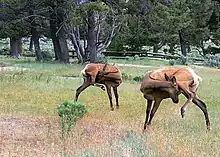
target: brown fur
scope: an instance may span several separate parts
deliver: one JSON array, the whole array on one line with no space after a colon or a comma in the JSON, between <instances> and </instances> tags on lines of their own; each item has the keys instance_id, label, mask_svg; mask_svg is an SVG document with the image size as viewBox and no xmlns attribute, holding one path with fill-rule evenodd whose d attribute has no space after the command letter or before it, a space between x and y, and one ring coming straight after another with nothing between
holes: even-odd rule
<instances>
[{"instance_id":1,"label":"brown fur","mask_svg":"<svg viewBox=\"0 0 220 157\"><path fill-rule=\"evenodd\" d=\"M175 91L175 88L178 87L178 91L176 95L182 94L188 99L185 103L181 108L181 114L184 118L184 114L189 103L193 102L196 105L203 111L205 117L207 129L210 130L210 123L207 110L205 103L198 98L196 94L196 92L199 86L199 82L201 81L201 77L195 74L195 73L192 69L186 68L170 68L168 69L162 69L156 70L152 72L148 72L143 81L141 85L141 91L144 95L144 97L148 100L148 104L146 112L146 119L144 129L146 129L146 125L150 125L152 119L160 104L160 103L163 99L170 98L174 101L173 97L175 97L173 92ZM176 87L173 86L168 87L168 82L173 79L174 77L176 81L173 83L176 84ZM154 105L152 111L151 108L152 101L155 101ZM150 120L148 122L148 120L149 115L151 110Z\"/></svg>"},{"instance_id":2,"label":"brown fur","mask_svg":"<svg viewBox=\"0 0 220 157\"><path fill-rule=\"evenodd\" d=\"M112 99L111 88L113 88L113 90L116 100L116 105L117 109L119 107L118 96L117 88L122 82L122 76L120 70L118 69L114 66L104 64L100 64L90 63L92 64L87 64L83 70L81 72L84 77L84 81L82 85L76 90L75 101L77 101L79 96L81 92L91 85L94 85L99 87L104 90L104 86L105 86L107 91L110 103L111 110L114 110L112 102Z\"/></svg>"}]
</instances>

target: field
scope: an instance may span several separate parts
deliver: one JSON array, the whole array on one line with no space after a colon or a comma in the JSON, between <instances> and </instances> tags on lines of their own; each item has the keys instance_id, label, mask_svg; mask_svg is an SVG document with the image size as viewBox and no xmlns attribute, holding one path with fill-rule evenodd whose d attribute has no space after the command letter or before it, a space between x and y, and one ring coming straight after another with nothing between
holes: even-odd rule
<instances>
[{"instance_id":1,"label":"field","mask_svg":"<svg viewBox=\"0 0 220 157\"><path fill-rule=\"evenodd\" d=\"M21 69L11 70L1 70L0 73L0 140L0 156L34 156L38 157L47 156L64 156L68 157L77 156L96 156L100 157L105 156L129 157L133 156L166 157L220 157L220 131L220 127L219 123L220 115L220 99L218 91L220 87L220 70L203 67L193 66L191 67L204 79L198 92L199 97L206 102L211 122L212 129L210 133L206 133L205 121L202 111L194 105L190 105L186 112L186 116L182 119L180 113L180 108L186 99L182 96L179 105L174 105L170 99L163 101L154 118L150 129L144 132L142 132L145 115L146 102L139 91L140 83L133 81L124 81L119 88L119 95L120 107L118 110L110 111L109 101L106 93L95 87L91 87L84 91L80 96L79 101L85 105L88 111L86 115L76 123L63 147L61 139L61 132L60 119L57 113L57 106L67 100L71 100L77 87L82 83L82 79L79 75L82 65L69 65L46 63L36 63L32 61L27 62L4 59L0 61L11 63L13 67L18 67ZM162 67L158 62L156 66L136 67L119 67L121 71L134 76L142 75L149 70Z\"/></svg>"}]
</instances>

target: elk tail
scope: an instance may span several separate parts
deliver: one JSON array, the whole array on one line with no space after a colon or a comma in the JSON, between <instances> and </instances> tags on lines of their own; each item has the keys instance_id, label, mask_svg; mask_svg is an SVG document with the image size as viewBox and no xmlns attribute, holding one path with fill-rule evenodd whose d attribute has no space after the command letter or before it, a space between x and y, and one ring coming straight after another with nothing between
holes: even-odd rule
<instances>
[{"instance_id":1,"label":"elk tail","mask_svg":"<svg viewBox=\"0 0 220 157\"><path fill-rule=\"evenodd\" d=\"M87 68L87 64L82 71L81 70L81 74L84 76L87 76L86 72Z\"/></svg>"}]
</instances>

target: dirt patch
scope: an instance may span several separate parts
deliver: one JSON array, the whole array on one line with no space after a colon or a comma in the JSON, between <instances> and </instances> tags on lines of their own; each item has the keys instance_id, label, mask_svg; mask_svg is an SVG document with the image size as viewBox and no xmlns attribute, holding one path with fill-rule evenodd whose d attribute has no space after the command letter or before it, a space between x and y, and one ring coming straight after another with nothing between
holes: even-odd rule
<instances>
[{"instance_id":1,"label":"dirt patch","mask_svg":"<svg viewBox=\"0 0 220 157\"><path fill-rule=\"evenodd\" d=\"M4 67L11 66L13 64L5 62L0 62L0 67Z\"/></svg>"},{"instance_id":2,"label":"dirt patch","mask_svg":"<svg viewBox=\"0 0 220 157\"><path fill-rule=\"evenodd\" d=\"M0 138L0 153L4 156L56 156L57 152L58 151L52 151L59 148L58 146L52 146L51 148L51 143L49 144L48 140L51 140L48 137L56 133L51 129L51 124L52 122L48 119L43 118L45 117L22 117L4 116L0 116L0 131L1 129ZM53 130L58 130L56 129L52 128L54 129Z\"/></svg>"},{"instance_id":3,"label":"dirt patch","mask_svg":"<svg viewBox=\"0 0 220 157\"><path fill-rule=\"evenodd\" d=\"M17 156L21 157L26 156L33 156L38 157L46 156L51 157L60 156L63 148L61 137L61 131L59 122L59 118L55 117L36 117L14 116L2 115L0 118L0 154L4 156ZM126 132L126 129L119 127L113 125L100 119L88 117L85 117L77 122L76 126L72 129L71 133L66 141L65 146L65 151L69 154L73 155L84 152L88 150L98 151L97 150L109 151L109 147L113 146L123 137Z\"/></svg>"},{"instance_id":4,"label":"dirt patch","mask_svg":"<svg viewBox=\"0 0 220 157\"><path fill-rule=\"evenodd\" d=\"M9 66L7 67L1 67L0 65L0 72L9 71L21 71L30 70L27 68L22 68Z\"/></svg>"}]
</instances>

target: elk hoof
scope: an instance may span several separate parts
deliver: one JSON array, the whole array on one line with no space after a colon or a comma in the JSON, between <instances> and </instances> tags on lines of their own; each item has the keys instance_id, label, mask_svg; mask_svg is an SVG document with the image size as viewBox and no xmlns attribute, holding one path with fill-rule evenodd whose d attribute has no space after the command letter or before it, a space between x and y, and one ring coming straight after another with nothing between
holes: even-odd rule
<instances>
[{"instance_id":1,"label":"elk hoof","mask_svg":"<svg viewBox=\"0 0 220 157\"><path fill-rule=\"evenodd\" d=\"M114 108L112 106L111 111L114 111Z\"/></svg>"},{"instance_id":2,"label":"elk hoof","mask_svg":"<svg viewBox=\"0 0 220 157\"><path fill-rule=\"evenodd\" d=\"M143 133L152 129L151 128L149 125L144 125L144 129L143 130L142 129Z\"/></svg>"},{"instance_id":3,"label":"elk hoof","mask_svg":"<svg viewBox=\"0 0 220 157\"><path fill-rule=\"evenodd\" d=\"M119 109L119 106L116 106L116 109Z\"/></svg>"},{"instance_id":4,"label":"elk hoof","mask_svg":"<svg viewBox=\"0 0 220 157\"><path fill-rule=\"evenodd\" d=\"M211 127L209 126L207 126L207 131L205 132L209 133L211 131Z\"/></svg>"},{"instance_id":5,"label":"elk hoof","mask_svg":"<svg viewBox=\"0 0 220 157\"><path fill-rule=\"evenodd\" d=\"M185 115L185 109L181 108L181 115L183 119Z\"/></svg>"}]
</instances>

